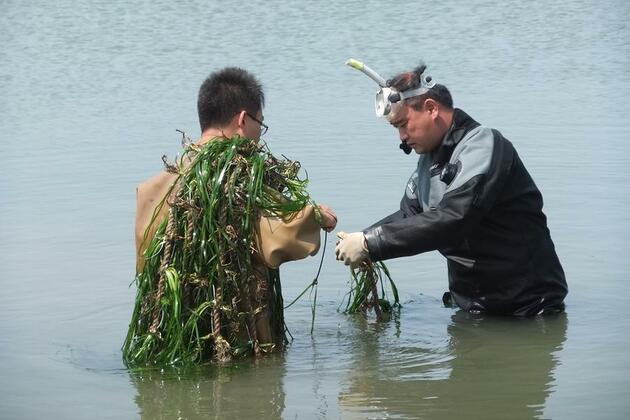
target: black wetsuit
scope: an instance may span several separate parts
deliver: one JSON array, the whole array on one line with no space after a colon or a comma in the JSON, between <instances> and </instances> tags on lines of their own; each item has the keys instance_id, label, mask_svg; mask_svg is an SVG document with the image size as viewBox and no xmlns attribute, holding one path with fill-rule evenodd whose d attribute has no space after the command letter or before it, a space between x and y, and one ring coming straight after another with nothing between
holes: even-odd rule
<instances>
[{"instance_id":1,"label":"black wetsuit","mask_svg":"<svg viewBox=\"0 0 630 420\"><path fill-rule=\"evenodd\" d=\"M455 108L453 124L438 149L431 153L420 155L417 168L408 183L398 211L364 230L371 260L376 261L438 250L447 258L450 294L455 303L465 310L529 316L548 311L558 311L564 308L563 300L568 290L563 270L554 248L542 209L543 203L542 196L511 143L495 130L482 126L461 110Z\"/></svg>"}]
</instances>

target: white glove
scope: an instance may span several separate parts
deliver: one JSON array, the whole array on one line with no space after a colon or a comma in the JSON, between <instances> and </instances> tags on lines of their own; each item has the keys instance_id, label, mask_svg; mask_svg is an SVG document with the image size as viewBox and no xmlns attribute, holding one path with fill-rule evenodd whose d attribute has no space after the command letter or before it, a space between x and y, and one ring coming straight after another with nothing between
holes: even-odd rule
<instances>
[{"instance_id":1,"label":"white glove","mask_svg":"<svg viewBox=\"0 0 630 420\"><path fill-rule=\"evenodd\" d=\"M350 265L351 268L357 268L361 263L369 258L369 253L367 249L364 233L360 232L348 233L340 232L337 235L340 240L337 244L335 251L338 260L343 261L345 265Z\"/></svg>"}]
</instances>

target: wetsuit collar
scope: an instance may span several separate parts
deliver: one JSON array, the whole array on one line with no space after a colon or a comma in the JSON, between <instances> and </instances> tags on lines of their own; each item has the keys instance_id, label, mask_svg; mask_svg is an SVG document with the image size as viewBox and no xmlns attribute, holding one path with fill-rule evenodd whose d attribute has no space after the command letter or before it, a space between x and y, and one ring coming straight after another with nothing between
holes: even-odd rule
<instances>
[{"instance_id":1,"label":"wetsuit collar","mask_svg":"<svg viewBox=\"0 0 630 420\"><path fill-rule=\"evenodd\" d=\"M458 108L455 108L453 114L453 121L451 126L445 135L441 145L444 146L452 146L457 145L468 131L480 125L480 124L462 110Z\"/></svg>"},{"instance_id":2,"label":"wetsuit collar","mask_svg":"<svg viewBox=\"0 0 630 420\"><path fill-rule=\"evenodd\" d=\"M453 120L451 126L444 136L443 140L437 150L433 154L434 160L432 161L440 165L444 164L449 161L451 155L456 145L460 142L467 132L480 125L480 124L462 110L458 108L455 108L453 114Z\"/></svg>"}]
</instances>

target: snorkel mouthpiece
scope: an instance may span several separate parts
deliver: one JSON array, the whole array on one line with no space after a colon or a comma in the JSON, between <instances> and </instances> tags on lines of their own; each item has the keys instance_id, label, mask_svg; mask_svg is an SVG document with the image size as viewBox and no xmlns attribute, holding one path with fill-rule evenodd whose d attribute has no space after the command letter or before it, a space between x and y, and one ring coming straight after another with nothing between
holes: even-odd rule
<instances>
[{"instance_id":1,"label":"snorkel mouthpiece","mask_svg":"<svg viewBox=\"0 0 630 420\"><path fill-rule=\"evenodd\" d=\"M399 146L399 147L404 153L408 155L411 153L412 149L404 139Z\"/></svg>"}]
</instances>

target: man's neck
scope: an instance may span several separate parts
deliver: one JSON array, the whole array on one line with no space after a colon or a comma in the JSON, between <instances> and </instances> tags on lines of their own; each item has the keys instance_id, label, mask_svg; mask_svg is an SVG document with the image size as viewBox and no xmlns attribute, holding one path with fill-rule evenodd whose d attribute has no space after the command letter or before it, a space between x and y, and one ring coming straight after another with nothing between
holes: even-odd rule
<instances>
[{"instance_id":1,"label":"man's neck","mask_svg":"<svg viewBox=\"0 0 630 420\"><path fill-rule=\"evenodd\" d=\"M202 145L214 138L221 137L230 138L236 134L234 130L229 127L218 128L210 127L205 130L201 135L200 139L195 143L198 145Z\"/></svg>"}]
</instances>

